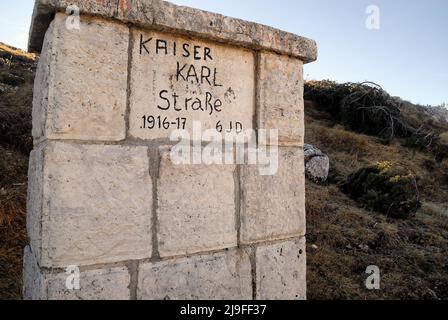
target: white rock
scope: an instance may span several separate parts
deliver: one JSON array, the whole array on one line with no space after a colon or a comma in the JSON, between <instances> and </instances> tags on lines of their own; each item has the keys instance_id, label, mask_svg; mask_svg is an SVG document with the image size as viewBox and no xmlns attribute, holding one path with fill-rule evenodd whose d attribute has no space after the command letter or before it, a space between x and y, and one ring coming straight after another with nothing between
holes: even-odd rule
<instances>
[{"instance_id":1,"label":"white rock","mask_svg":"<svg viewBox=\"0 0 448 320\"><path fill-rule=\"evenodd\" d=\"M311 145L305 144L304 147L305 164L306 176L311 180L317 183L324 182L328 179L328 177L330 166L330 160L328 156L324 154L321 150Z\"/></svg>"}]
</instances>

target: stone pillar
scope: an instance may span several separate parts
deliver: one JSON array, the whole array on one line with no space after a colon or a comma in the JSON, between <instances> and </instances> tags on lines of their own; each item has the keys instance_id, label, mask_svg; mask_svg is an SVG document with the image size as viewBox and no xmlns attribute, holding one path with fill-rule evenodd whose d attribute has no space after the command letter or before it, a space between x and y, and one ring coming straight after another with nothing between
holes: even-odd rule
<instances>
[{"instance_id":1,"label":"stone pillar","mask_svg":"<svg viewBox=\"0 0 448 320\"><path fill-rule=\"evenodd\" d=\"M315 43L311 40L265 26L155 0L53 1L37 0L30 35L30 50L41 52L35 83L33 106L33 134L35 145L30 159L27 225L30 242L24 257L24 299L306 299L305 217L303 64L314 61L317 55ZM255 132L249 138L265 148L278 150L278 169L273 175L260 175L259 165L247 161L224 164L200 161L213 135L251 129ZM191 145L190 165L172 157L178 145L171 137L182 129ZM262 139L259 129L278 129L278 139ZM202 128L212 135L197 135L197 123ZM79 29L76 24L78 8L80 15Z\"/></svg>"}]
</instances>

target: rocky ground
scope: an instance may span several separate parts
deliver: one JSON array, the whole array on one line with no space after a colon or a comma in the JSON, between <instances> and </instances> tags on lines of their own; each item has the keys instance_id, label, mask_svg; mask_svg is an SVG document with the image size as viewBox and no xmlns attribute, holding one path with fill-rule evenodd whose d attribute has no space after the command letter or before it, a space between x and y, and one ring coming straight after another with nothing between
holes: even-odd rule
<instances>
[{"instance_id":1,"label":"rocky ground","mask_svg":"<svg viewBox=\"0 0 448 320\"><path fill-rule=\"evenodd\" d=\"M387 144L378 137L348 130L334 114L309 100L306 104L306 142L320 149L330 160L330 173L327 182L307 180L308 298L316 299L448 299L448 165L448 161L430 150L406 147L401 139L397 138ZM27 170L29 153L32 147L31 127L32 88L37 59L32 55L0 44L0 299L21 299L22 260L23 248L27 242L25 226ZM341 191L341 182L351 173L358 169L384 161L403 167L416 177L421 207L418 212L407 219L396 219L365 209L363 205L353 200ZM366 268L370 265L377 265L381 271L381 290L371 292L365 288ZM421 116L412 105L405 114ZM437 123L437 131L445 128L443 124Z\"/></svg>"}]
</instances>

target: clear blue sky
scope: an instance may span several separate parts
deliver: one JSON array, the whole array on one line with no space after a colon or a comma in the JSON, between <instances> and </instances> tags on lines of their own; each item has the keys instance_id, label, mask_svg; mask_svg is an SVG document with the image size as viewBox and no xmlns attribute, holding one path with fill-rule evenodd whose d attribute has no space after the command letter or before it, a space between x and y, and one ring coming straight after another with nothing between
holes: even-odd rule
<instances>
[{"instance_id":1,"label":"clear blue sky","mask_svg":"<svg viewBox=\"0 0 448 320\"><path fill-rule=\"evenodd\" d=\"M319 50L319 58L317 62L307 65L305 69L306 79L331 79L339 82L374 81L393 94L416 103L437 105L448 100L448 0L259 0L173 0L174 3L190 6L266 24L301 35L309 37L317 41ZM27 34L34 0L0 1L0 41L26 49ZM369 30L364 26L368 16L366 9L368 5L376 5L380 10L380 30Z\"/></svg>"}]
</instances>

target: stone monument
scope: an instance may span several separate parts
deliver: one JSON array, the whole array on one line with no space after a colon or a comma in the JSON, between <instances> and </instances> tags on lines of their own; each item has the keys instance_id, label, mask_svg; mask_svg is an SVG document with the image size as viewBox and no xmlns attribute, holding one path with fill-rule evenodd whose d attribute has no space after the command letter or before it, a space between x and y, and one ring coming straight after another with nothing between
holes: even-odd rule
<instances>
[{"instance_id":1,"label":"stone monument","mask_svg":"<svg viewBox=\"0 0 448 320\"><path fill-rule=\"evenodd\" d=\"M36 0L28 50L40 53L33 98L33 127L34 149L30 157L27 226L30 242L24 257L24 299L306 299L305 213L303 64L316 60L317 50L314 41L266 26L157 0ZM182 131L195 147L190 156L198 160L213 135L197 135L198 125L200 130L222 134L254 130L248 140L277 150L278 162L275 174L262 175L257 165L236 162L232 164L207 163L193 160L191 164L178 162L173 156L173 135ZM259 136L260 129L277 129L277 139L266 139Z\"/></svg>"}]
</instances>

